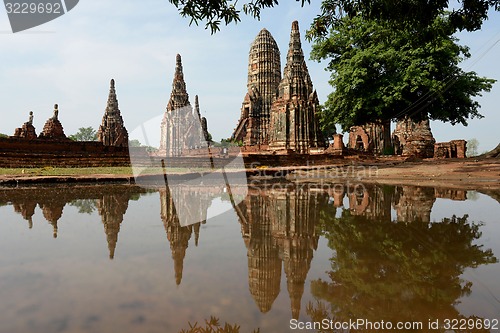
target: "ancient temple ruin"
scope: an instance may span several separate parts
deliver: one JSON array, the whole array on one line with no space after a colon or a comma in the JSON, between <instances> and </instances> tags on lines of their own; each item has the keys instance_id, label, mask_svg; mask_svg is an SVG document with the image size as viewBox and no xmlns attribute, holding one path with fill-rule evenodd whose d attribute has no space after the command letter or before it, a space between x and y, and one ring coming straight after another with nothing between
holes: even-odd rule
<instances>
[{"instance_id":1,"label":"ancient temple ruin","mask_svg":"<svg viewBox=\"0 0 500 333\"><path fill-rule=\"evenodd\" d=\"M25 139L29 140L36 139L37 137L36 131L34 126L33 125L33 118L34 116L32 111L30 111L28 121L23 124L22 127L18 128L15 129L14 137L17 138Z\"/></svg>"},{"instance_id":2,"label":"ancient temple ruin","mask_svg":"<svg viewBox=\"0 0 500 333\"><path fill-rule=\"evenodd\" d=\"M319 103L310 78L301 45L298 21L293 21L287 59L282 80L281 76L280 52L276 42L267 29L262 29L257 36L251 46L249 54L247 93L242 104L241 115L237 126L232 135L233 141L242 142L244 146L257 146L259 151L268 149L274 151L293 151L299 153L310 153L312 149L324 148L324 141L321 135L316 117L316 110Z\"/></svg>"},{"instance_id":3,"label":"ancient temple ruin","mask_svg":"<svg viewBox=\"0 0 500 333\"><path fill-rule=\"evenodd\" d=\"M287 55L287 62L284 69L283 78L278 87L278 95L271 107L271 120L269 134L269 150L289 150L299 153L310 153L312 149L318 150L325 147L325 143L320 130L316 114L319 103L316 91L313 89L313 85L308 71L301 45L300 35L298 21L293 21L290 37L289 48Z\"/></svg>"},{"instance_id":4,"label":"ancient temple ruin","mask_svg":"<svg viewBox=\"0 0 500 333\"><path fill-rule=\"evenodd\" d=\"M371 123L360 126L354 126L350 128L348 147L358 151L377 154L385 154L390 151L392 144L390 130L390 122L381 122L379 123Z\"/></svg>"},{"instance_id":5,"label":"ancient temple ruin","mask_svg":"<svg viewBox=\"0 0 500 333\"><path fill-rule=\"evenodd\" d=\"M191 149L203 148L207 147L208 132L207 130L206 119L202 118L199 112L199 106L197 97L196 99L196 109L194 113L191 104L190 104L183 73L183 69L181 60L181 56L177 53L176 60L176 65L171 95L164 114L161 124L161 133L159 154L167 156L181 156Z\"/></svg>"},{"instance_id":6,"label":"ancient temple ruin","mask_svg":"<svg viewBox=\"0 0 500 333\"><path fill-rule=\"evenodd\" d=\"M63 127L61 123L58 118L59 111L57 103L54 106L53 116L47 120L44 126L42 131L39 136L40 139L59 140L65 140L67 139L64 133Z\"/></svg>"},{"instance_id":7,"label":"ancient temple ruin","mask_svg":"<svg viewBox=\"0 0 500 333\"><path fill-rule=\"evenodd\" d=\"M431 132L429 120L423 120L419 122L416 122L409 118L402 119L396 123L396 127L392 135L392 138L394 146L394 152L396 155L411 156L422 158L432 158L434 155L434 148L435 140Z\"/></svg>"},{"instance_id":8,"label":"ancient temple ruin","mask_svg":"<svg viewBox=\"0 0 500 333\"><path fill-rule=\"evenodd\" d=\"M113 78L110 83L110 89L106 109L100 126L97 133L98 140L106 146L128 147L128 133L125 127L118 105L115 88L115 82Z\"/></svg>"},{"instance_id":9,"label":"ancient temple ruin","mask_svg":"<svg viewBox=\"0 0 500 333\"><path fill-rule=\"evenodd\" d=\"M251 45L249 53L248 75L247 86L247 93L242 104L240 120L232 136L233 140L243 142L244 146L267 144L268 132L270 120L271 107L276 97L279 84L281 80L281 71L280 52L276 42L270 32L264 28L259 33Z\"/></svg>"}]
</instances>

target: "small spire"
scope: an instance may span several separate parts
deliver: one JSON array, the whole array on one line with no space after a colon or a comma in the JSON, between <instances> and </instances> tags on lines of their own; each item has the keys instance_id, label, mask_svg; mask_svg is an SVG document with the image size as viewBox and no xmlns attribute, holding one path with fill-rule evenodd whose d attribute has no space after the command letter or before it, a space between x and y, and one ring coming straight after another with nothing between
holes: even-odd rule
<instances>
[{"instance_id":1,"label":"small spire","mask_svg":"<svg viewBox=\"0 0 500 333\"><path fill-rule=\"evenodd\" d=\"M57 120L58 120L58 104L54 104L54 108L53 115L52 119Z\"/></svg>"},{"instance_id":2,"label":"small spire","mask_svg":"<svg viewBox=\"0 0 500 333\"><path fill-rule=\"evenodd\" d=\"M292 30L299 30L299 25L297 20L296 20L292 22Z\"/></svg>"},{"instance_id":3,"label":"small spire","mask_svg":"<svg viewBox=\"0 0 500 333\"><path fill-rule=\"evenodd\" d=\"M113 88L115 87L115 83L114 79L111 79L110 83L110 87Z\"/></svg>"},{"instance_id":4,"label":"small spire","mask_svg":"<svg viewBox=\"0 0 500 333\"><path fill-rule=\"evenodd\" d=\"M183 70L182 65L182 59L180 54L177 54L176 57L176 73L182 73Z\"/></svg>"},{"instance_id":5,"label":"small spire","mask_svg":"<svg viewBox=\"0 0 500 333\"><path fill-rule=\"evenodd\" d=\"M197 115L200 120L201 120L201 117L199 105L198 95L195 95L195 107L194 107L196 115Z\"/></svg>"}]
</instances>

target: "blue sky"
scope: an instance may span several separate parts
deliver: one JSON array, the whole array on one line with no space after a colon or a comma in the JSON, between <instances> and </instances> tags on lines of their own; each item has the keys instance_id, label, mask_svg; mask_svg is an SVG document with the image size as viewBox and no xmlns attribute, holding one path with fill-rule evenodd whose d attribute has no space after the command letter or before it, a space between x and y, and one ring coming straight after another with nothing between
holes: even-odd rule
<instances>
[{"instance_id":1,"label":"blue sky","mask_svg":"<svg viewBox=\"0 0 500 333\"><path fill-rule=\"evenodd\" d=\"M288 1L273 9L263 10L261 22L245 16L240 23L223 28L214 36L203 27L189 26L188 19L181 18L175 8L166 0L82 0L74 9L65 15L48 23L24 32L12 34L5 9L0 9L0 42L2 46L0 53L0 132L10 135L27 120L29 111L34 110L34 124L39 134L45 122L52 114L53 104L59 103L59 117L67 135L75 133L79 127L98 127L104 112L111 78L115 79L119 104L127 129L131 132L137 127L163 114L170 94L177 52L182 55L186 85L193 105L195 95L199 95L202 116L207 117L209 129L216 141L230 136L239 119L241 103L246 92L248 51L251 43L263 26L272 33L280 49L284 68L292 20L298 20L302 36L319 9L319 0L301 9L300 2ZM468 127L433 122L431 126L437 141L477 138L480 143L479 151L493 149L500 141L498 127L500 115L497 109L500 102L498 83L481 99L483 119L471 120ZM458 34L461 43L471 47L472 59L463 63L463 68L494 79L500 79L500 67L496 64L500 56L500 31L500 13L492 13L480 32ZM328 84L329 74L324 71L325 64L308 61L309 71L321 103L332 89ZM156 126L147 126L152 143L159 137L160 123ZM302 38L305 55L309 58L310 44Z\"/></svg>"}]
</instances>

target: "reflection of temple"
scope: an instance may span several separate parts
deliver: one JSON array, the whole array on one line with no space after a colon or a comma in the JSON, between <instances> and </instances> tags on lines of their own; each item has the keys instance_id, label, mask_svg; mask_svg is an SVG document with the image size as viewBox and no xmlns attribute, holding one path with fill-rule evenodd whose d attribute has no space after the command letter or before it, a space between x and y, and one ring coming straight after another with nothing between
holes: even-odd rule
<instances>
[{"instance_id":1,"label":"reflection of temple","mask_svg":"<svg viewBox=\"0 0 500 333\"><path fill-rule=\"evenodd\" d=\"M183 271L183 266L184 260L191 236L194 235L195 246L198 246L200 228L201 224L206 223L207 210L211 203L212 197L209 195L203 195L194 190L190 187L177 186L171 186L168 188L162 188L159 190L160 194L160 202L161 216L166 232L172 254L172 258L174 262L175 278L177 286L181 283ZM199 221L193 224L182 226L176 210L183 210L183 212L190 212L192 221Z\"/></svg>"},{"instance_id":2,"label":"reflection of temple","mask_svg":"<svg viewBox=\"0 0 500 333\"><path fill-rule=\"evenodd\" d=\"M270 310L274 301L280 292L281 268L283 264L287 282L287 289L291 301L292 317L299 318L301 302L305 282L313 256L313 251L317 248L318 236L315 231L315 224L319 218L319 205L322 200L319 196L313 195L307 191L296 191L279 190L250 194L239 206L241 210L240 221L242 228L242 235L248 250L249 286L250 292L262 313ZM325 194L320 195L326 199Z\"/></svg>"},{"instance_id":3,"label":"reflection of temple","mask_svg":"<svg viewBox=\"0 0 500 333\"><path fill-rule=\"evenodd\" d=\"M98 212L101 217L108 244L109 254L109 258L113 260L118 239L118 235L122 221L128 207L128 203L130 195L126 193L116 193L114 194L106 194L97 200L97 206Z\"/></svg>"},{"instance_id":4,"label":"reflection of temple","mask_svg":"<svg viewBox=\"0 0 500 333\"><path fill-rule=\"evenodd\" d=\"M395 190L393 201L393 206L396 211L397 219L398 222L422 222L429 223L431 211L436 197L434 188L409 186L398 186Z\"/></svg>"},{"instance_id":5,"label":"reflection of temple","mask_svg":"<svg viewBox=\"0 0 500 333\"><path fill-rule=\"evenodd\" d=\"M367 217L376 218L380 220L390 220L391 216L391 200L392 192L384 191L384 187L372 186L364 184L352 187L347 187L344 189L349 199L349 209L352 215L362 215Z\"/></svg>"},{"instance_id":6,"label":"reflection of temple","mask_svg":"<svg viewBox=\"0 0 500 333\"><path fill-rule=\"evenodd\" d=\"M11 203L17 213L21 214L24 220L28 221L29 228L33 228L33 218L37 204L42 211L42 215L53 228L53 236L55 239L58 235L58 223L62 217L64 208L66 204L77 205L73 203L83 200L89 201L91 205L95 205L104 225L109 251L109 257L113 259L118 238L118 234L120 226L128 206L128 202L132 196L144 192L144 190L128 186L98 186L95 185L87 187L67 187L29 188L16 190L0 191L0 205L5 202Z\"/></svg>"}]
</instances>

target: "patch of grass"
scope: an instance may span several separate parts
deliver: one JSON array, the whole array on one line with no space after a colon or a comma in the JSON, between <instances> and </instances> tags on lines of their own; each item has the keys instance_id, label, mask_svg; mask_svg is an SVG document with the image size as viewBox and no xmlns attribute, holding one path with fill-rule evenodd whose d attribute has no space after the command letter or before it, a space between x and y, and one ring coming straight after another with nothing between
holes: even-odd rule
<instances>
[{"instance_id":1,"label":"patch of grass","mask_svg":"<svg viewBox=\"0 0 500 333\"><path fill-rule=\"evenodd\" d=\"M0 168L0 175L11 176L66 176L89 175L99 174L114 175L132 175L133 171L131 167L97 167L75 168L49 167L45 167L41 168ZM166 171L170 173L197 172L210 172L211 168L167 168ZM155 168L146 168L140 171L142 175L149 174L162 174L164 170L160 167Z\"/></svg>"},{"instance_id":2,"label":"patch of grass","mask_svg":"<svg viewBox=\"0 0 500 333\"><path fill-rule=\"evenodd\" d=\"M41 168L0 168L0 175L16 175L23 176L21 175L32 176L59 176L80 175L103 174L131 174L133 170L129 167L100 167L78 168L71 168L49 167L45 167Z\"/></svg>"}]
</instances>

